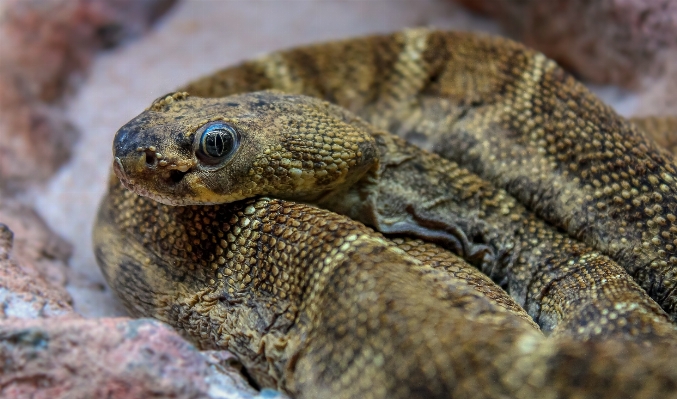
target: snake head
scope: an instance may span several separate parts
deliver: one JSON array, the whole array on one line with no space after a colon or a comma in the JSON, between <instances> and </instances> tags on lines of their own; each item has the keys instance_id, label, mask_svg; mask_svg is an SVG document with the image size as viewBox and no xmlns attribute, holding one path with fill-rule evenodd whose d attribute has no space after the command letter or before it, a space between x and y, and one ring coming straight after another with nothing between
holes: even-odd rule
<instances>
[{"instance_id":1,"label":"snake head","mask_svg":"<svg viewBox=\"0 0 677 399\"><path fill-rule=\"evenodd\" d=\"M174 93L158 99L145 111L117 131L113 146L115 172L125 186L136 193L170 205L189 205L226 203L261 195L304 201L313 201L353 183L378 164L378 153L367 124L341 108L315 98L265 91L219 98L190 97L187 93Z\"/></svg>"}]
</instances>

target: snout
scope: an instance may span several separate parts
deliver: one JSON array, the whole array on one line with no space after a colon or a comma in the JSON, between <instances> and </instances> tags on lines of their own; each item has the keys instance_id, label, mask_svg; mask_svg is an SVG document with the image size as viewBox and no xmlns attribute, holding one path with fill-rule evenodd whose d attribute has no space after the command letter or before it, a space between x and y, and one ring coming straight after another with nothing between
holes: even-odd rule
<instances>
[{"instance_id":1,"label":"snout","mask_svg":"<svg viewBox=\"0 0 677 399\"><path fill-rule=\"evenodd\" d=\"M191 147L189 141L179 135L175 135L163 125L149 127L140 126L132 121L117 131L113 143L114 171L125 187L137 193L165 203L177 203L176 198L183 196L190 189L184 179L194 168L196 162L190 151Z\"/></svg>"}]
</instances>

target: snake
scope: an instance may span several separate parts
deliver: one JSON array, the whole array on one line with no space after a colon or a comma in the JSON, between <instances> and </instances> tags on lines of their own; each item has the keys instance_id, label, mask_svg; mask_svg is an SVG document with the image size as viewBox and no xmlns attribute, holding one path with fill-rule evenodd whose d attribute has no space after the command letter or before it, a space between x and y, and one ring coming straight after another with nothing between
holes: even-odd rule
<instances>
[{"instance_id":1,"label":"snake","mask_svg":"<svg viewBox=\"0 0 677 399\"><path fill-rule=\"evenodd\" d=\"M107 279L133 314L156 317L173 325L202 347L228 348L239 355L262 386L275 385L299 397L447 397L455 395L485 397L534 397L582 394L606 398L614 392L654 395L671 389L628 382L671 381L670 371L662 369L661 359L668 363L674 335L671 278L666 243L650 263L646 234L673 220L670 212L672 157L543 56L508 40L468 34L417 29L395 34L328 43L276 53L217 73L161 98L117 132L114 144L115 174L95 226L95 253ZM303 203L311 203L357 219L387 235L407 235L434 242L467 259L504 287L550 337L544 338L506 295L466 264L435 245L408 238L388 240L352 220ZM411 249L423 246L465 270L460 275ZM387 133L394 132L441 155L431 154ZM575 383L565 374L585 369L587 377ZM634 203L652 202L663 204L638 210ZM623 373L627 360L619 353L632 353L632 366ZM561 355L573 364L554 367ZM559 381L550 387L543 376ZM281 199L247 199L263 195ZM336 220L322 236L328 220ZM603 364L606 372L590 371ZM579 135L593 141L571 140ZM524 357L527 367L517 366Z\"/></svg>"}]
</instances>

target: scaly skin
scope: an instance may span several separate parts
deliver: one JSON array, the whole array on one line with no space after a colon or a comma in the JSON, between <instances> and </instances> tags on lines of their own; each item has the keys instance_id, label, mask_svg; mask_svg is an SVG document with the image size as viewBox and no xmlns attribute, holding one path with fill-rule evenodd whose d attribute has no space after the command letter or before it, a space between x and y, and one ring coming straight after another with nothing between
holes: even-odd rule
<instances>
[{"instance_id":1,"label":"scaly skin","mask_svg":"<svg viewBox=\"0 0 677 399\"><path fill-rule=\"evenodd\" d=\"M126 190L114 177L99 212L94 231L95 254L106 278L133 315L155 317L174 326L202 348L228 349L238 355L259 385L279 387L297 398L532 398L555 397L599 398L631 397L636 398L677 397L677 370L673 366L676 346L639 346L629 342L607 341L574 342L568 339L545 339L528 321L506 310L468 285L467 280L431 267L411 257L369 229L345 217L311 206L264 198L225 205L178 207L166 206ZM434 246L413 243L408 250L430 260L439 259Z\"/></svg>"},{"instance_id":2,"label":"scaly skin","mask_svg":"<svg viewBox=\"0 0 677 399\"><path fill-rule=\"evenodd\" d=\"M443 243L472 260L496 281L507 281L508 291L547 333L585 339L615 338L656 343L660 341L677 342L677 332L665 314L615 262L552 228L522 207L514 198L453 163L425 152L367 124L346 110L314 98L270 92L255 92L218 99L193 98L180 93L162 98L119 130L113 146L117 176L133 191L165 203L174 205L220 203L261 195L308 201L371 225L383 233L408 234ZM195 143L200 141L202 127L216 121L226 123L238 132L240 143L226 158L215 164L201 156ZM177 165L192 165L178 176L172 174ZM159 163L157 154L161 154L164 164Z\"/></svg>"},{"instance_id":3,"label":"scaly skin","mask_svg":"<svg viewBox=\"0 0 677 399\"><path fill-rule=\"evenodd\" d=\"M278 386L299 397L622 397L675 396L674 346L614 341L573 342L563 336L545 340L520 316L478 293L467 278L434 269L399 252L391 244L354 222L319 209L277 200L262 200L229 205L171 208L125 191L115 183L101 206L94 237L98 261L111 284L134 314L152 316L169 322L202 347L228 348L238 354L262 386ZM415 30L396 35L346 41L280 53L230 69L189 86L192 94L221 96L239 92L274 88L326 98L357 111L380 127L392 128L410 138L434 141L442 127L459 125L499 109L522 122L513 108L515 98L533 99L558 93L550 88L536 95L515 84L532 70L523 67L540 57L510 42L466 35ZM173 167L166 177L177 179L196 165L173 165L158 156L157 148L142 148L144 160ZM524 126L531 128L542 118L524 119ZM327 186L326 194L344 194L334 186ZM596 280L583 278L574 280L587 287ZM562 285L562 295L570 296L571 285ZM523 132L515 127L507 143Z\"/></svg>"},{"instance_id":4,"label":"scaly skin","mask_svg":"<svg viewBox=\"0 0 677 399\"><path fill-rule=\"evenodd\" d=\"M629 119L632 123L654 140L659 146L668 150L674 155L677 154L677 117L671 116L651 116L649 117L634 117Z\"/></svg>"},{"instance_id":5,"label":"scaly skin","mask_svg":"<svg viewBox=\"0 0 677 399\"><path fill-rule=\"evenodd\" d=\"M623 266L647 293L663 307L674 321L677 317L677 275L677 195L676 168L672 156L638 131L636 127L619 116L553 62L541 54L508 40L471 34L417 29L389 35L367 37L309 46L276 53L226 69L185 86L182 90L199 97L222 97L237 93L268 89L308 95L328 100L354 112L375 125L435 151L506 190L540 217L606 254Z\"/></svg>"}]
</instances>

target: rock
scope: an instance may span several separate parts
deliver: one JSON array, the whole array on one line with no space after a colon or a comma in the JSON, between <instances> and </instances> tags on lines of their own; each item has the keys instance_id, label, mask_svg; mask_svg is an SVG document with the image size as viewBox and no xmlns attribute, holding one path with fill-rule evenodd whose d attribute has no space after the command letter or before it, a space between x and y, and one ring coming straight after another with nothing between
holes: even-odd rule
<instances>
[{"instance_id":1,"label":"rock","mask_svg":"<svg viewBox=\"0 0 677 399\"><path fill-rule=\"evenodd\" d=\"M168 326L148 319L134 320L123 318L84 319L73 311L70 297L65 288L69 271L66 265L72 247L52 232L32 209L13 200L1 199L0 205L0 362L3 366L0 375L0 398L30 397L35 398L144 398L151 397L243 399L284 398L273 391L263 392L261 396L249 385L235 366L235 358L226 351L200 352Z\"/></svg>"},{"instance_id":2,"label":"rock","mask_svg":"<svg viewBox=\"0 0 677 399\"><path fill-rule=\"evenodd\" d=\"M111 399L160 397L165 398L224 398L236 399L273 398L270 391L258 395L231 364L234 358L226 352L200 352L165 324L149 319L132 320L125 318L89 319L68 317L32 320L20 319L0 322L0 357L4 369L0 376L0 397L15 398L107 398Z\"/></svg>"},{"instance_id":3,"label":"rock","mask_svg":"<svg viewBox=\"0 0 677 399\"><path fill-rule=\"evenodd\" d=\"M151 397L243 399L284 398L274 391L262 392L260 396L244 379L233 356L224 351L201 352L165 324L148 319L134 320L123 318L84 319L73 311L70 297L65 288L69 271L66 265L72 247L52 232L32 209L13 200L3 199L0 203L0 362L3 366L0 375L0 398L30 397L35 398L144 398Z\"/></svg>"},{"instance_id":4,"label":"rock","mask_svg":"<svg viewBox=\"0 0 677 399\"><path fill-rule=\"evenodd\" d=\"M597 1L577 0L456 0L471 8L487 14L499 21L514 38L543 52L588 81L596 83L620 85L626 87L638 87L644 78L661 76L668 60L664 56L677 48L677 3L669 0L601 0Z\"/></svg>"},{"instance_id":5,"label":"rock","mask_svg":"<svg viewBox=\"0 0 677 399\"><path fill-rule=\"evenodd\" d=\"M74 84L87 68L97 50L111 47L125 39L143 32L153 21L173 4L174 0L6 0L0 3L0 72L0 139L0 182L5 188L12 189L23 186L29 181L43 181L68 159L77 136L73 126L64 118L60 100L73 88Z\"/></svg>"},{"instance_id":6,"label":"rock","mask_svg":"<svg viewBox=\"0 0 677 399\"><path fill-rule=\"evenodd\" d=\"M13 200L0 199L0 319L9 318L31 318L59 316L72 313L71 298L65 287L67 280L67 261L72 249L71 245L63 240L50 230L43 221L32 209Z\"/></svg>"},{"instance_id":7,"label":"rock","mask_svg":"<svg viewBox=\"0 0 677 399\"><path fill-rule=\"evenodd\" d=\"M0 320L6 318L34 318L59 316L73 312L70 297L67 293L55 290L42 279L29 276L19 265L10 260L1 260L0 265Z\"/></svg>"},{"instance_id":8,"label":"rock","mask_svg":"<svg viewBox=\"0 0 677 399\"><path fill-rule=\"evenodd\" d=\"M653 79L647 79L644 89L640 95L637 108L635 114L645 116L665 115L670 116L677 116L677 50L666 54L665 72L660 76ZM658 137L654 136L658 143L673 151L674 154L677 149L677 130L666 130L656 133L663 135L662 139Z\"/></svg>"}]
</instances>

